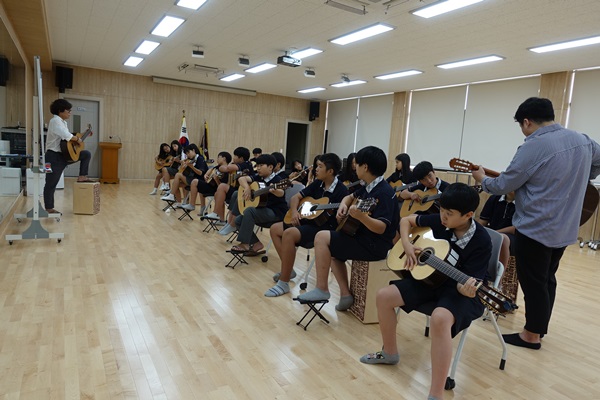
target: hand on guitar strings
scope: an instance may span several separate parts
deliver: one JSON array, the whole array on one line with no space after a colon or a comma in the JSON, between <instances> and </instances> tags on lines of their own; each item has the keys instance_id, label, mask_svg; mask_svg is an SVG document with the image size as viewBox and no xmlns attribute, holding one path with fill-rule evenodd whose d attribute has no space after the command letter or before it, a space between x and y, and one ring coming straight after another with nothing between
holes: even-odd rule
<instances>
[{"instance_id":1,"label":"hand on guitar strings","mask_svg":"<svg viewBox=\"0 0 600 400\"><path fill-rule=\"evenodd\" d=\"M422 199L419 195L418 193L413 192L410 196L410 200L415 201L419 203L421 203Z\"/></svg>"},{"instance_id":2,"label":"hand on guitar strings","mask_svg":"<svg viewBox=\"0 0 600 400\"><path fill-rule=\"evenodd\" d=\"M422 250L420 247L415 246L411 243L406 243L402 242L404 250L406 255L404 267L407 270L411 271L418 263L418 256Z\"/></svg>"},{"instance_id":3,"label":"hand on guitar strings","mask_svg":"<svg viewBox=\"0 0 600 400\"><path fill-rule=\"evenodd\" d=\"M463 284L457 283L457 289L462 295L466 297L473 298L476 296L477 289L480 285L480 281L479 283L475 278L471 277Z\"/></svg>"},{"instance_id":4,"label":"hand on guitar strings","mask_svg":"<svg viewBox=\"0 0 600 400\"><path fill-rule=\"evenodd\" d=\"M363 216L367 215L367 214L359 210L357 206L356 205L352 205L348 210L348 214L353 218L357 220L362 222L362 220Z\"/></svg>"},{"instance_id":5,"label":"hand on guitar strings","mask_svg":"<svg viewBox=\"0 0 600 400\"><path fill-rule=\"evenodd\" d=\"M339 222L345 218L347 218L346 217L348 213L348 207L346 204L342 203L338 209L336 216L336 218L338 221Z\"/></svg>"}]
</instances>

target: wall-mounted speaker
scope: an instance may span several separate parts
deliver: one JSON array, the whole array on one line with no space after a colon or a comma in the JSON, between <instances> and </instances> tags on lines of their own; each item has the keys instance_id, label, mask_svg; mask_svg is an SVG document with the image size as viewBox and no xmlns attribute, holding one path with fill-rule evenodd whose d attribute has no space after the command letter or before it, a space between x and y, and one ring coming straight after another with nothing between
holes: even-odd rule
<instances>
[{"instance_id":1,"label":"wall-mounted speaker","mask_svg":"<svg viewBox=\"0 0 600 400\"><path fill-rule=\"evenodd\" d=\"M312 121L319 117L320 103L321 102L310 102L309 113L309 121Z\"/></svg>"},{"instance_id":2,"label":"wall-mounted speaker","mask_svg":"<svg viewBox=\"0 0 600 400\"><path fill-rule=\"evenodd\" d=\"M0 86L6 86L7 81L9 78L9 74L10 66L9 62L7 58L1 57L0 60Z\"/></svg>"},{"instance_id":3,"label":"wall-mounted speaker","mask_svg":"<svg viewBox=\"0 0 600 400\"><path fill-rule=\"evenodd\" d=\"M59 88L59 93L64 93L66 89L73 89L73 70L72 68L57 66L56 69L55 82L55 86Z\"/></svg>"}]
</instances>

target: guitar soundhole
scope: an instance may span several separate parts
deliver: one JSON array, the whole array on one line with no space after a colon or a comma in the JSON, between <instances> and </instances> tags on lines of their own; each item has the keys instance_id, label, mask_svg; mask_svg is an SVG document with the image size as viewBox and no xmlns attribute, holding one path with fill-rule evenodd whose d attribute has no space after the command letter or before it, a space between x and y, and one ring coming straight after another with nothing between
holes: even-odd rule
<instances>
[{"instance_id":1,"label":"guitar soundhole","mask_svg":"<svg viewBox=\"0 0 600 400\"><path fill-rule=\"evenodd\" d=\"M418 256L418 260L417 260L419 265L424 265L429 258L430 256L435 255L435 251L434 249L429 247L422 250L420 254Z\"/></svg>"}]
</instances>

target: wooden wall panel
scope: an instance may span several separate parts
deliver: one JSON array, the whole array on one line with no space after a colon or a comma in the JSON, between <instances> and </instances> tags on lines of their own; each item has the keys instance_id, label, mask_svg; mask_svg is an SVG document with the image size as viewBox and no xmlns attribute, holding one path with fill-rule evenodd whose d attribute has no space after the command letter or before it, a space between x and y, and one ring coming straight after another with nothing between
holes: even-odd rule
<instances>
[{"instance_id":1,"label":"wooden wall panel","mask_svg":"<svg viewBox=\"0 0 600 400\"><path fill-rule=\"evenodd\" d=\"M406 123L408 116L408 106L409 92L398 92L394 93L392 115L392 119L390 137L388 156L388 167L385 175L386 177L395 171L395 156L405 151L404 145L406 140Z\"/></svg>"},{"instance_id":2,"label":"wooden wall panel","mask_svg":"<svg viewBox=\"0 0 600 400\"><path fill-rule=\"evenodd\" d=\"M102 131L98 132L101 141L107 141L109 135L119 135L124 145L120 152L120 163L119 174L121 179L149 179L154 177L153 161L161 142L168 142L179 137L182 110L185 110L188 133L191 142L199 143L205 119L209 127L209 152L214 159L220 150L232 152L236 146L261 147L266 153L284 149L287 120L308 121L308 100L291 98L259 93L254 97L153 83L150 77L112 72L74 66L73 89L67 91L66 95L88 96L103 99L104 111L102 125ZM311 124L311 140L309 146L311 158L322 148L324 116ZM54 76L44 78L45 121L50 119L49 104L58 97L58 90L53 86Z\"/></svg>"},{"instance_id":3,"label":"wooden wall panel","mask_svg":"<svg viewBox=\"0 0 600 400\"><path fill-rule=\"evenodd\" d=\"M555 121L563 125L565 124L569 103L569 96L572 79L572 71L563 71L554 73L542 74L540 85L540 97L547 98L551 100L553 104L555 113Z\"/></svg>"}]
</instances>

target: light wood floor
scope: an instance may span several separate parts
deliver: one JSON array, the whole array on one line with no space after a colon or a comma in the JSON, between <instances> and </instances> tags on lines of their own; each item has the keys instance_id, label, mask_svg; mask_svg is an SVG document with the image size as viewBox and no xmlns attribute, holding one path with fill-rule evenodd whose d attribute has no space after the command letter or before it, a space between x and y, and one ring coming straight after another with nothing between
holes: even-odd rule
<instances>
[{"instance_id":1,"label":"light wood floor","mask_svg":"<svg viewBox=\"0 0 600 400\"><path fill-rule=\"evenodd\" d=\"M371 399L376 398L425 399L430 379L429 339L422 335L424 316L401 314L398 331L402 359L398 366L372 366L360 364L358 357L381 347L378 325L362 325L353 315L333 310L338 298L337 285L332 282L333 299L323 310L331 322L329 326L317 320L305 331L295 324L305 310L288 295L273 299L262 296L273 283L271 277L279 268L279 259L273 250L267 263L254 259L234 270L223 267L228 260L224 238L214 233L202 233L203 221L177 221L181 212L165 214L159 196L149 196L151 183L122 181L120 185L102 185L101 212L96 216L72 215L72 181L67 179L66 190L57 192L56 208L64 212L62 221L47 220L42 223L51 232L65 232L65 239L59 244L52 240L23 240L9 246L5 240L0 241L0 399ZM558 299L548 335L544 338L541 352L510 347L505 371L498 370L501 352L490 323L476 321L471 329L456 376L457 388L446 393L446 398L477 399L600 399L600 366L598 284L600 280L600 253L572 245L565 254L559 273ZM504 332L518 331L524 323L523 307L499 322ZM14 220L4 233L19 233L28 226L28 220L18 224ZM297 270L306 269L305 252L299 251ZM299 285L293 285L292 296L299 294Z\"/></svg>"}]
</instances>

